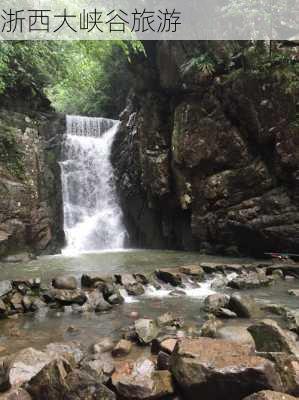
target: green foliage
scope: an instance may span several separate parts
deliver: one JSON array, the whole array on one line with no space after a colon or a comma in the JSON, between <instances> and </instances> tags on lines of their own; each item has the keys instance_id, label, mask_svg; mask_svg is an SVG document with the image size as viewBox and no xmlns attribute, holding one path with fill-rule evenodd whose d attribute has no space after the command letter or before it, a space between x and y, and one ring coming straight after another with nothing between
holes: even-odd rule
<instances>
[{"instance_id":1,"label":"green foliage","mask_svg":"<svg viewBox=\"0 0 299 400\"><path fill-rule=\"evenodd\" d=\"M183 76L193 72L198 72L206 76L212 76L215 71L215 62L209 54L205 53L195 57L194 57L189 60L181 66L181 71Z\"/></svg>"},{"instance_id":2,"label":"green foliage","mask_svg":"<svg viewBox=\"0 0 299 400\"><path fill-rule=\"evenodd\" d=\"M0 164L5 165L7 169L12 175L17 177L21 179L24 173L24 168L22 160L23 156L22 152L16 141L16 133L14 128L8 126L0 119Z\"/></svg>"}]
</instances>

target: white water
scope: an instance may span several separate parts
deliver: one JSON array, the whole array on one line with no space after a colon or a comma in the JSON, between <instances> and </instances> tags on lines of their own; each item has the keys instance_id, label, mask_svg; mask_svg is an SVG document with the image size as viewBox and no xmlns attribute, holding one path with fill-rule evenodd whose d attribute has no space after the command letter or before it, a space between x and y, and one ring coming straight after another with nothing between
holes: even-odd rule
<instances>
[{"instance_id":1,"label":"white water","mask_svg":"<svg viewBox=\"0 0 299 400\"><path fill-rule=\"evenodd\" d=\"M61 162L63 203L64 215L64 227L67 245L62 254L69 255L98 250L122 248L126 232L122 223L122 213L117 200L113 171L110 159L112 144L119 125L118 121L101 118L92 118L77 116L67 116L67 129L63 145L63 162Z\"/></svg>"}]
</instances>

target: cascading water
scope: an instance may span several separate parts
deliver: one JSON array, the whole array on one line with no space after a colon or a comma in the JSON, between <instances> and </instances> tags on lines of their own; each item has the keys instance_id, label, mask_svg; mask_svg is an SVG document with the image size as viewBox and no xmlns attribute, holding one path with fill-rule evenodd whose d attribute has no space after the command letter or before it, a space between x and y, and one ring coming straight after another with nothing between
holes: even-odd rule
<instances>
[{"instance_id":1,"label":"cascading water","mask_svg":"<svg viewBox=\"0 0 299 400\"><path fill-rule=\"evenodd\" d=\"M61 164L64 217L64 227L67 245L62 253L69 254L107 249L122 248L126 232L122 223L122 213L117 199L113 176L113 170L110 159L111 149L114 137L117 131L119 123L118 121L102 118L93 118L78 116L67 116L66 124L67 128L63 145L63 160Z\"/></svg>"}]
</instances>

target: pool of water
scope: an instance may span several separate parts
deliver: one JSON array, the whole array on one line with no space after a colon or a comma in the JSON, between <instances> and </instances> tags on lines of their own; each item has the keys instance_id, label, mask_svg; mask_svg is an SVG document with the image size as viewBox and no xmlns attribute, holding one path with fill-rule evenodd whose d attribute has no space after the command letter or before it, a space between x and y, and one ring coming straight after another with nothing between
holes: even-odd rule
<instances>
[{"instance_id":1,"label":"pool of water","mask_svg":"<svg viewBox=\"0 0 299 400\"><path fill-rule=\"evenodd\" d=\"M137 312L140 317L156 317L167 311L172 311L176 316L181 317L186 321L187 329L196 331L200 326L203 314L201 310L203 301L206 295L210 293L208 285L203 283L201 288L188 291L189 296L173 297L169 296L167 291L161 294L153 291L147 291L145 295L135 298L129 298L125 304L114 307L111 312L98 314L94 313L80 314L74 313L69 306L62 311L45 309L35 314L21 315L16 318L0 321L0 356L19 349L30 346L41 348L50 342L59 341L77 340L87 346L104 336L111 336L117 340L121 337L121 329L131 324L133 320L130 315L132 311ZM160 267L172 267L201 262L249 263L255 261L251 259L240 259L205 256L190 252L135 250L120 251L83 254L72 257L67 257L62 255L42 257L27 263L11 264L0 265L1 279L6 279L40 277L43 282L49 282L53 277L63 274L72 274L79 278L84 273L96 273L104 275L109 275L116 273L150 272ZM285 304L292 308L297 308L299 304L298 299L287 294L289 288L298 286L297 281L289 283L281 281L270 288L263 288L243 292L255 297L260 302L267 302Z\"/></svg>"}]
</instances>

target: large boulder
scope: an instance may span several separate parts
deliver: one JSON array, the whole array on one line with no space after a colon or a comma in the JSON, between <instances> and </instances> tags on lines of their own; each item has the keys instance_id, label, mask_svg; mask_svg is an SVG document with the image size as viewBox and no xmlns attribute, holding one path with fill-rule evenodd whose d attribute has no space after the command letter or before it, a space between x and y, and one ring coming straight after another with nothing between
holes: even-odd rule
<instances>
[{"instance_id":1,"label":"large boulder","mask_svg":"<svg viewBox=\"0 0 299 400\"><path fill-rule=\"evenodd\" d=\"M185 265L179 267L179 271L184 274L195 280L202 280L204 277L204 271L202 267L198 265Z\"/></svg>"},{"instance_id":2,"label":"large boulder","mask_svg":"<svg viewBox=\"0 0 299 400\"><path fill-rule=\"evenodd\" d=\"M204 301L204 307L206 311L210 312L214 312L220 309L220 308L224 308L228 305L229 301L229 296L224 294L218 293L214 293L216 294L212 294L206 297Z\"/></svg>"},{"instance_id":3,"label":"large boulder","mask_svg":"<svg viewBox=\"0 0 299 400\"><path fill-rule=\"evenodd\" d=\"M254 272L250 272L252 273L242 275L235 278L228 282L228 286L232 288L240 290L241 289L250 289L268 286L273 282L273 277L272 277L260 272L258 273Z\"/></svg>"},{"instance_id":4,"label":"large boulder","mask_svg":"<svg viewBox=\"0 0 299 400\"><path fill-rule=\"evenodd\" d=\"M215 338L221 339L233 342L235 342L241 345L245 345L248 346L253 352L255 349L255 343L252 336L250 334L245 326L223 326L218 329L215 335Z\"/></svg>"},{"instance_id":5,"label":"large boulder","mask_svg":"<svg viewBox=\"0 0 299 400\"><path fill-rule=\"evenodd\" d=\"M182 284L182 279L181 275L179 271L173 268L164 268L162 269L156 270L156 276L162 281L166 283L168 283L174 286L178 286Z\"/></svg>"},{"instance_id":6,"label":"large boulder","mask_svg":"<svg viewBox=\"0 0 299 400\"><path fill-rule=\"evenodd\" d=\"M75 277L73 276L60 276L58 277L57 277L52 280L52 284L54 288L59 289L72 290L77 289L77 281Z\"/></svg>"},{"instance_id":7,"label":"large boulder","mask_svg":"<svg viewBox=\"0 0 299 400\"><path fill-rule=\"evenodd\" d=\"M87 299L86 295L83 290L78 289L72 290L56 289L52 289L48 292L44 293L44 297L46 301L51 302L51 301L55 301L61 305L68 305L77 304L81 305L85 303Z\"/></svg>"},{"instance_id":8,"label":"large boulder","mask_svg":"<svg viewBox=\"0 0 299 400\"><path fill-rule=\"evenodd\" d=\"M145 319L139 319L134 323L136 333L140 342L144 344L148 344L149 343L158 336L159 332L159 329L156 322L151 319L147 319L143 318Z\"/></svg>"},{"instance_id":9,"label":"large boulder","mask_svg":"<svg viewBox=\"0 0 299 400\"><path fill-rule=\"evenodd\" d=\"M235 294L233 294L230 298L228 305L228 308L237 314L238 317L243 318L251 318L259 316L261 313L261 311L255 300L252 297L243 295Z\"/></svg>"},{"instance_id":10,"label":"large boulder","mask_svg":"<svg viewBox=\"0 0 299 400\"><path fill-rule=\"evenodd\" d=\"M174 393L172 382L172 378L170 372L165 370L155 371L155 365L150 359L139 359L132 365L125 363L112 374L112 383L121 398L139 400L146 400L163 398Z\"/></svg>"},{"instance_id":11,"label":"large boulder","mask_svg":"<svg viewBox=\"0 0 299 400\"><path fill-rule=\"evenodd\" d=\"M242 400L295 400L296 398L292 396L288 395L284 393L267 390L264 390L246 397L246 398Z\"/></svg>"},{"instance_id":12,"label":"large boulder","mask_svg":"<svg viewBox=\"0 0 299 400\"><path fill-rule=\"evenodd\" d=\"M290 334L290 333L280 327L277 322L269 319L265 319L252 325L248 327L248 330L253 337L256 347L257 351L264 352L284 352L299 357L299 347L295 340Z\"/></svg>"},{"instance_id":13,"label":"large boulder","mask_svg":"<svg viewBox=\"0 0 299 400\"><path fill-rule=\"evenodd\" d=\"M170 369L179 386L182 390L188 400L193 400L201 398L205 399L222 400L240 400L247 395L260 390L267 389L279 390L281 386L280 378L276 372L273 364L268 360L250 354L247 346L243 346L229 341L205 338L190 340L183 340L179 342L171 356Z\"/></svg>"}]
</instances>

